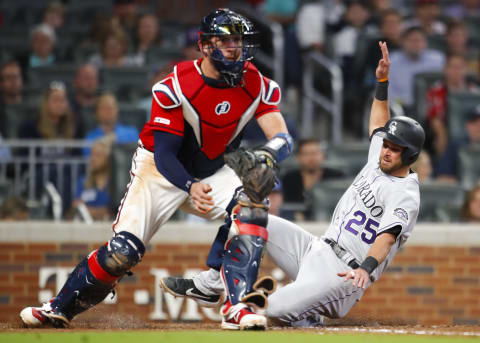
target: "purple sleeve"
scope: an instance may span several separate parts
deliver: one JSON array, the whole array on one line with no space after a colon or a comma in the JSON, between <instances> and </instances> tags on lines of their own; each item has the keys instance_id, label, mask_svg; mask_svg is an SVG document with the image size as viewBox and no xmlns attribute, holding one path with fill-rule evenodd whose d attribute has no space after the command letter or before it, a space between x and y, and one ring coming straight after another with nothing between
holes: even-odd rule
<instances>
[{"instance_id":1,"label":"purple sleeve","mask_svg":"<svg viewBox=\"0 0 480 343\"><path fill-rule=\"evenodd\" d=\"M177 157L178 152L181 146L183 138L177 135L171 134L167 132L159 131L155 131L154 136L154 158L157 169L169 182L188 193L190 192L190 187L195 180L186 170Z\"/></svg>"}]
</instances>

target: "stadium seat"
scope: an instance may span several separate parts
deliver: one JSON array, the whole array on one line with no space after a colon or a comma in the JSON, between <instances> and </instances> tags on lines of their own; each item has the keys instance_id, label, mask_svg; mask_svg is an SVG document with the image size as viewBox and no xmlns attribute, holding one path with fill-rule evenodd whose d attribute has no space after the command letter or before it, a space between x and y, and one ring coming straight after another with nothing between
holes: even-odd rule
<instances>
[{"instance_id":1,"label":"stadium seat","mask_svg":"<svg viewBox=\"0 0 480 343\"><path fill-rule=\"evenodd\" d=\"M330 221L335 208L338 202L343 194L351 184L352 179L340 180L329 181L323 182L313 188L313 200L314 216L315 220L320 221Z\"/></svg>"},{"instance_id":2,"label":"stadium seat","mask_svg":"<svg viewBox=\"0 0 480 343\"><path fill-rule=\"evenodd\" d=\"M448 222L448 223L461 221L461 206L455 205L443 204L439 204L441 205L438 205L435 212L436 218L437 218L439 222Z\"/></svg>"},{"instance_id":3,"label":"stadium seat","mask_svg":"<svg viewBox=\"0 0 480 343\"><path fill-rule=\"evenodd\" d=\"M443 52L447 50L446 44L446 40L444 35L434 34L428 36L428 45L429 49L437 50L443 53Z\"/></svg>"},{"instance_id":4,"label":"stadium seat","mask_svg":"<svg viewBox=\"0 0 480 343\"><path fill-rule=\"evenodd\" d=\"M109 14L107 13L112 13L113 1L111 0L104 0L100 1L96 0L83 0L81 1L70 1L66 15L66 21L71 25L82 25L87 27L91 24L92 20L97 14L102 13Z\"/></svg>"},{"instance_id":5,"label":"stadium seat","mask_svg":"<svg viewBox=\"0 0 480 343\"><path fill-rule=\"evenodd\" d=\"M133 126L137 128L140 133L144 125L147 120L147 114L145 110L140 108L124 105L119 105L119 113L118 120L120 123Z\"/></svg>"},{"instance_id":6,"label":"stadium seat","mask_svg":"<svg viewBox=\"0 0 480 343\"><path fill-rule=\"evenodd\" d=\"M48 87L52 81L61 81L66 85L68 89L72 89L72 83L75 76L75 72L77 67L74 65L56 65L54 66L50 66L30 68L29 71L29 80L30 86L35 88L44 89Z\"/></svg>"},{"instance_id":7,"label":"stadium seat","mask_svg":"<svg viewBox=\"0 0 480 343\"><path fill-rule=\"evenodd\" d=\"M26 53L29 49L29 31L24 29L6 29L4 28L0 30L0 52L5 55L11 58Z\"/></svg>"},{"instance_id":8,"label":"stadium seat","mask_svg":"<svg viewBox=\"0 0 480 343\"><path fill-rule=\"evenodd\" d=\"M426 95L428 90L435 82L443 79L443 72L426 72L424 73L420 73L415 75L414 80L414 86L415 108L415 113L411 114L409 113L407 114L413 117L413 118L422 122L426 119L427 112L427 108Z\"/></svg>"},{"instance_id":9,"label":"stadium seat","mask_svg":"<svg viewBox=\"0 0 480 343\"><path fill-rule=\"evenodd\" d=\"M327 154L327 159L326 163L332 166L337 166L336 168L343 166L344 167L343 172L348 176L354 177L363 167L367 162L368 152L370 143L368 142L348 143L335 146L328 149Z\"/></svg>"},{"instance_id":10,"label":"stadium seat","mask_svg":"<svg viewBox=\"0 0 480 343\"><path fill-rule=\"evenodd\" d=\"M146 61L147 64L156 68L163 67L170 63L183 59L180 53L180 48L153 47L147 52Z\"/></svg>"},{"instance_id":11,"label":"stadium seat","mask_svg":"<svg viewBox=\"0 0 480 343\"><path fill-rule=\"evenodd\" d=\"M146 89L150 88L149 83L150 72L149 68L143 67L123 67L121 68L103 68L100 72L103 88L115 92L118 98L124 101L132 100L131 99L134 93L140 94L138 93L144 94Z\"/></svg>"},{"instance_id":12,"label":"stadium seat","mask_svg":"<svg viewBox=\"0 0 480 343\"><path fill-rule=\"evenodd\" d=\"M463 147L459 150L459 163L458 170L460 181L461 186L466 190L472 189L480 180L480 146L476 145L471 145Z\"/></svg>"},{"instance_id":13,"label":"stadium seat","mask_svg":"<svg viewBox=\"0 0 480 343\"><path fill-rule=\"evenodd\" d=\"M472 109L480 103L480 94L468 93L456 93L448 96L448 126L450 138L453 140L464 138L465 134L464 121L465 123L465 115Z\"/></svg>"},{"instance_id":14,"label":"stadium seat","mask_svg":"<svg viewBox=\"0 0 480 343\"><path fill-rule=\"evenodd\" d=\"M16 105L7 105L5 109L4 130L5 138L12 139L18 137L19 130L22 124L28 120L32 120L36 118L38 114L38 106L34 107L27 105L21 104Z\"/></svg>"},{"instance_id":15,"label":"stadium seat","mask_svg":"<svg viewBox=\"0 0 480 343\"><path fill-rule=\"evenodd\" d=\"M129 143L127 144L116 144L112 147L111 156L111 176L109 182L109 188L111 196L113 209L117 209L126 191L126 187L130 180L130 176L129 172L131 167L132 157L138 145L137 143Z\"/></svg>"},{"instance_id":16,"label":"stadium seat","mask_svg":"<svg viewBox=\"0 0 480 343\"><path fill-rule=\"evenodd\" d=\"M460 208L463 202L464 192L460 186L448 184L432 183L425 183L420 185L420 197L421 201L420 210L418 218L418 221L424 221L437 222L441 220L439 217L438 210L439 206L449 205L450 209Z\"/></svg>"},{"instance_id":17,"label":"stadium seat","mask_svg":"<svg viewBox=\"0 0 480 343\"><path fill-rule=\"evenodd\" d=\"M480 17L476 16L468 16L464 19L469 33L469 41L471 41L472 46L477 46L480 42Z\"/></svg>"}]
</instances>

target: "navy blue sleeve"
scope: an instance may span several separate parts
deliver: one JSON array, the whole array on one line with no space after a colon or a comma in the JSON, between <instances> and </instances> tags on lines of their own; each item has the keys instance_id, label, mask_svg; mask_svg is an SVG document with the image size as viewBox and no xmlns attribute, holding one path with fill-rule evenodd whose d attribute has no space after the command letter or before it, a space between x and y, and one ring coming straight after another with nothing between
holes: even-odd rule
<instances>
[{"instance_id":1,"label":"navy blue sleeve","mask_svg":"<svg viewBox=\"0 0 480 343\"><path fill-rule=\"evenodd\" d=\"M169 182L188 193L190 193L190 187L195 180L185 169L178 159L177 155L182 143L182 137L170 133L159 131L154 131L154 158L157 169Z\"/></svg>"}]
</instances>

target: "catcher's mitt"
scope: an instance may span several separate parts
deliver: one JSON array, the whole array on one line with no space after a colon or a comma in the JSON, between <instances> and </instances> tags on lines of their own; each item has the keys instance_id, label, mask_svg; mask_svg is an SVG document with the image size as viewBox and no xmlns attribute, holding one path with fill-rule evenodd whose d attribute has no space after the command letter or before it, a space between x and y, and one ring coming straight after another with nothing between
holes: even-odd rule
<instances>
[{"instance_id":1,"label":"catcher's mitt","mask_svg":"<svg viewBox=\"0 0 480 343\"><path fill-rule=\"evenodd\" d=\"M276 182L275 169L275 161L263 151L255 151L241 148L233 152L225 155L225 161L228 166L232 168L239 177L242 182L245 192L252 202L259 204L270 194Z\"/></svg>"}]
</instances>

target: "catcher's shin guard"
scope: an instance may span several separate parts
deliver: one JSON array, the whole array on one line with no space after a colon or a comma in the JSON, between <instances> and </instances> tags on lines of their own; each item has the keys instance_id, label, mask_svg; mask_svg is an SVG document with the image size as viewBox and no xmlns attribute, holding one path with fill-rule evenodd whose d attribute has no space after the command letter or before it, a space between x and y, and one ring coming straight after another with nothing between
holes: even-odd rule
<instances>
[{"instance_id":1,"label":"catcher's shin guard","mask_svg":"<svg viewBox=\"0 0 480 343\"><path fill-rule=\"evenodd\" d=\"M140 261L145 252L145 248L141 240L134 235L128 232L120 232L109 241L105 245L94 251L87 257L81 261L69 276L65 284L59 293L52 301L51 306L54 312L63 314L69 320L99 303L111 292L118 281L122 277L134 266Z\"/></svg>"},{"instance_id":2,"label":"catcher's shin guard","mask_svg":"<svg viewBox=\"0 0 480 343\"><path fill-rule=\"evenodd\" d=\"M227 244L227 246L221 270L222 279L224 283L226 292L232 305L242 302L252 302L259 307L266 307L266 298L261 294L255 295L251 293L253 289L253 285L257 279L259 266L268 237L268 233L266 229L268 218L268 213L266 208L254 207L256 208L245 207L238 205L233 212L233 220L232 224L238 232Z\"/></svg>"}]
</instances>

